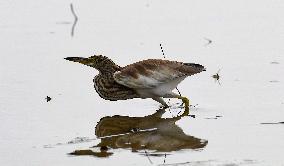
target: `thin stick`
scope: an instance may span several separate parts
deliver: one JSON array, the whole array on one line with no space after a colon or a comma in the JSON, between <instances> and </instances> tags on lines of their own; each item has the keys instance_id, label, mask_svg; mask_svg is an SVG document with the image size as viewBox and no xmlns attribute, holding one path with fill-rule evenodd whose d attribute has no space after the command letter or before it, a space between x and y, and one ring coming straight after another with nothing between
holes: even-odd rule
<instances>
[{"instance_id":1,"label":"thin stick","mask_svg":"<svg viewBox=\"0 0 284 166\"><path fill-rule=\"evenodd\" d=\"M163 57L165 60L164 50L163 52L162 44L160 44L161 52L162 50Z\"/></svg>"},{"instance_id":2,"label":"thin stick","mask_svg":"<svg viewBox=\"0 0 284 166\"><path fill-rule=\"evenodd\" d=\"M78 19L78 18L74 10L73 5L71 2L70 7L71 11L74 17L74 20L71 31L71 35L73 38L74 35L75 27L77 23Z\"/></svg>"},{"instance_id":3,"label":"thin stick","mask_svg":"<svg viewBox=\"0 0 284 166\"><path fill-rule=\"evenodd\" d=\"M162 44L160 42L160 46L163 56L164 60L166 58L163 50ZM180 96L182 96L178 88L176 86L176 89L178 92Z\"/></svg>"},{"instance_id":4,"label":"thin stick","mask_svg":"<svg viewBox=\"0 0 284 166\"><path fill-rule=\"evenodd\" d=\"M176 89L178 92L180 96L182 96L178 88L176 86Z\"/></svg>"},{"instance_id":5,"label":"thin stick","mask_svg":"<svg viewBox=\"0 0 284 166\"><path fill-rule=\"evenodd\" d=\"M164 60L166 58L164 54L163 48L161 42L160 44L160 48L162 52ZM168 100L168 103L170 103L170 97ZM169 108L169 110L170 110L170 109Z\"/></svg>"}]
</instances>

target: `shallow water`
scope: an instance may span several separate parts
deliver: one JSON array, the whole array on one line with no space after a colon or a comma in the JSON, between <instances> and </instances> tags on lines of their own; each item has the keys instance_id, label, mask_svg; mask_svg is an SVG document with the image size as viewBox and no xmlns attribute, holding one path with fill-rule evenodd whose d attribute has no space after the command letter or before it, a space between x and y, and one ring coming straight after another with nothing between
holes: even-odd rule
<instances>
[{"instance_id":1,"label":"shallow water","mask_svg":"<svg viewBox=\"0 0 284 166\"><path fill-rule=\"evenodd\" d=\"M167 1L103 1L72 1L78 20L72 38L71 34L74 18L70 9L70 1L54 1L31 0L23 2L5 1L0 2L0 41L1 45L0 76L0 146L0 165L139 165L274 165L283 165L284 131L284 85L284 61L284 34L283 1L224 1L182 1L178 3ZM163 58L160 48L161 42L166 58L185 62L200 63L206 67L207 71L185 79L179 86L182 95L187 96L195 107L191 107L190 113L196 117L183 117L173 122L182 108L178 107L179 100L170 100L171 109L166 109L161 118L152 122L144 117L154 115L159 108L159 104L149 99L140 99L112 102L101 99L93 88L92 79L98 72L91 68L64 60L67 56L79 56L86 57L95 54L102 54L109 57L122 66L147 58ZM76 150L91 150L96 154L101 153L100 147L93 147L105 143L108 148L107 153L112 153L106 157L98 157L93 155L79 156L68 155ZM120 124L120 117L124 122L124 127L107 126L105 132L98 132L97 124L107 119ZM130 146L126 140L143 141L149 144L146 148L138 144ZM194 140L199 146L184 146L191 141L186 140L182 147L180 140L185 138ZM211 77L219 71L219 83ZM45 101L46 96L52 97L49 102ZM166 142L174 142L173 146L169 146ZM213 40L210 45L206 39Z\"/></svg>"}]
</instances>

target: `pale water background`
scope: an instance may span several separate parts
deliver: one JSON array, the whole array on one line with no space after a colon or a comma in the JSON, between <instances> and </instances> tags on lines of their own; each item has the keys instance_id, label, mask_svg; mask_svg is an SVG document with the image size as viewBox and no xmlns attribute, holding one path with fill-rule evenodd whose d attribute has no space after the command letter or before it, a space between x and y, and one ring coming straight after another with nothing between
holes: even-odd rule
<instances>
[{"instance_id":1,"label":"pale water background","mask_svg":"<svg viewBox=\"0 0 284 166\"><path fill-rule=\"evenodd\" d=\"M147 58L163 58L159 44L162 43L167 59L199 63L207 67L207 71L188 78L179 85L180 92L191 100L192 105L199 104L190 110L197 118L184 117L176 123L185 133L208 141L208 145L200 150L184 150L168 153L165 164L179 165L273 165L271 166L284 165L284 124L260 124L268 122L284 122L284 0L233 0L210 1L197 0L171 1L167 0L119 1L106 1L28 0L24 1L2 0L0 4L0 131L0 165L7 165L129 165L158 165L164 163L164 157L150 157L152 164L144 154L132 153L130 149L110 149L114 154L107 158L98 158L91 156L71 156L67 154L77 149L87 149L101 141L95 137L95 126L102 117L118 115L141 117L153 114L158 108L159 104L149 99L145 100L140 99L112 102L101 99L93 88L92 79L98 72L91 68L64 60L67 56L81 56L86 57L96 54L102 54L109 57L122 66ZM73 3L75 11L79 18L73 38L70 34L74 18L70 10L70 3ZM220 68L220 86L212 77ZM47 95L53 98L48 104L44 99ZM213 40L212 44L208 45L204 37ZM77 138L82 139L82 143L76 143ZM165 116L170 117L171 113L167 112ZM216 115L221 117L215 119Z\"/></svg>"}]
</instances>

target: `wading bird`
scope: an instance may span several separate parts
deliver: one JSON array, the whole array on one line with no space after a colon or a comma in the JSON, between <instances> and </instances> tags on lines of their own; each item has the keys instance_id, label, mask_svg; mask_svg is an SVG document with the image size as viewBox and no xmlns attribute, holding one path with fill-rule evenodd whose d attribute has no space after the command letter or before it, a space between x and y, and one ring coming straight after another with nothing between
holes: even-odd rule
<instances>
[{"instance_id":1,"label":"wading bird","mask_svg":"<svg viewBox=\"0 0 284 166\"><path fill-rule=\"evenodd\" d=\"M176 88L178 84L188 76L199 73L206 70L203 66L199 64L189 63L185 63L173 61L157 59L150 59L141 61L122 67L115 64L112 60L105 56L99 55L95 55L87 58L79 57L68 57L63 59L71 61L80 63L94 68L98 70L99 74L94 78L94 86L96 90L100 97L104 99L113 101L130 99L137 98L151 98L156 101L160 103L165 107L169 107L163 99L164 98L177 98L182 100L185 105L185 110L184 114L189 114L189 100L185 97L183 97L171 91Z\"/></svg>"}]
</instances>

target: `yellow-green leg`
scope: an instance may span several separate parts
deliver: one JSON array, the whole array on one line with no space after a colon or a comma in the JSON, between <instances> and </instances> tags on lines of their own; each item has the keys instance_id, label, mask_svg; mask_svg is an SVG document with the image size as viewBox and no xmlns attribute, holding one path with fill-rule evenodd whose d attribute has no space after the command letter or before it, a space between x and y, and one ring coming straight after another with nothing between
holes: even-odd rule
<instances>
[{"instance_id":1,"label":"yellow-green leg","mask_svg":"<svg viewBox=\"0 0 284 166\"><path fill-rule=\"evenodd\" d=\"M185 110L183 114L181 115L184 116L188 116L189 114L189 99L185 97L179 96L178 98L182 100L182 101L185 105Z\"/></svg>"}]
</instances>

